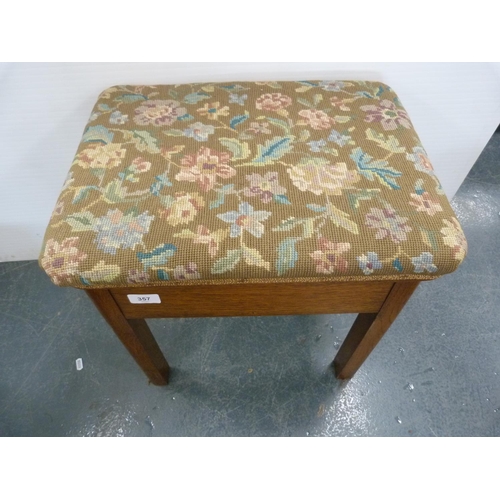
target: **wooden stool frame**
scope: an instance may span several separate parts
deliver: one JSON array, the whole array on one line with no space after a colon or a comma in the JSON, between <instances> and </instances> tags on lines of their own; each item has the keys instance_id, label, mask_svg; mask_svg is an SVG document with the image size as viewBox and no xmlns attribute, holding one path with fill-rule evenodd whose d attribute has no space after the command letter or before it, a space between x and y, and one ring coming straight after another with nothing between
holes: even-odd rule
<instances>
[{"instance_id":1,"label":"wooden stool frame","mask_svg":"<svg viewBox=\"0 0 500 500\"><path fill-rule=\"evenodd\" d=\"M88 295L121 341L152 383L156 385L167 385L169 376L169 366L146 322L145 318L206 317L359 313L354 323L333 362L336 378L347 379L354 375L396 318L418 285L420 280L403 281L323 282L302 282L226 284L98 289L85 290ZM161 301L157 304L131 304L127 294L159 294Z\"/></svg>"}]
</instances>

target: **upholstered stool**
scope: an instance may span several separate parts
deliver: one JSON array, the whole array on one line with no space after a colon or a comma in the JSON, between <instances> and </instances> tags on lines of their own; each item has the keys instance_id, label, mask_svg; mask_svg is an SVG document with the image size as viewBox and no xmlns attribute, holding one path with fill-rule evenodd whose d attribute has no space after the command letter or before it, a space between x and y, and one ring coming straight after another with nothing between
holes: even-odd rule
<instances>
[{"instance_id":1,"label":"upholstered stool","mask_svg":"<svg viewBox=\"0 0 500 500\"><path fill-rule=\"evenodd\" d=\"M466 239L408 116L393 90L383 83L356 81L304 81L296 82L252 82L112 87L103 92L97 101L47 229L39 262L56 285L83 288L153 384L167 384L169 367L143 318L352 313L360 313L333 363L338 377L347 379L355 373L399 313L419 283L455 270L466 255Z\"/></svg>"}]
</instances>

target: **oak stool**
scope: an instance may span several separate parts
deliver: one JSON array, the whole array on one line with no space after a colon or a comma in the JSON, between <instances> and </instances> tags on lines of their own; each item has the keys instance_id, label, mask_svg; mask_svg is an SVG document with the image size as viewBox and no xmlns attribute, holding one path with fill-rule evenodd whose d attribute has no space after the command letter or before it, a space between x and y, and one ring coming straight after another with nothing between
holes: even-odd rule
<instances>
[{"instance_id":1,"label":"oak stool","mask_svg":"<svg viewBox=\"0 0 500 500\"><path fill-rule=\"evenodd\" d=\"M152 383L160 385L168 383L169 367L144 318L359 313L333 364L338 378L351 378L401 311L418 284L455 270L466 256L466 239L406 111L393 90L383 83L367 81L302 81L294 82L249 82L110 87L99 96L50 220L40 256L40 264L56 285L83 288Z\"/></svg>"}]
</instances>

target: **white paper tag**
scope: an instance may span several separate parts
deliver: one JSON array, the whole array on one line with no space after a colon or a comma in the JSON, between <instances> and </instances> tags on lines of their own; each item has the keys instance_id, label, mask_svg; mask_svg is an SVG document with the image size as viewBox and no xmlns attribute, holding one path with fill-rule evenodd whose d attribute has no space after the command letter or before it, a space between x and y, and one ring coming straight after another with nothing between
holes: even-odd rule
<instances>
[{"instance_id":1,"label":"white paper tag","mask_svg":"<svg viewBox=\"0 0 500 500\"><path fill-rule=\"evenodd\" d=\"M76 369L79 371L83 369L83 363L82 358L78 358L77 360L76 358Z\"/></svg>"},{"instance_id":2,"label":"white paper tag","mask_svg":"<svg viewBox=\"0 0 500 500\"><path fill-rule=\"evenodd\" d=\"M128 294L127 296L130 302L130 303L137 304L141 304L162 303L158 294L146 294L142 295L136 294Z\"/></svg>"}]
</instances>

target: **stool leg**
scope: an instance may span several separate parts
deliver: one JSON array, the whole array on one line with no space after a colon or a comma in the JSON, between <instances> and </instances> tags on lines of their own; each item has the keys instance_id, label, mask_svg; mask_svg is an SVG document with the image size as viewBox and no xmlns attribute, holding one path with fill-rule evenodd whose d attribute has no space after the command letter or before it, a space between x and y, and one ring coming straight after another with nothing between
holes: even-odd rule
<instances>
[{"instance_id":1,"label":"stool leg","mask_svg":"<svg viewBox=\"0 0 500 500\"><path fill-rule=\"evenodd\" d=\"M333 363L337 378L344 379L351 378L360 367L396 318L418 285L420 281L402 281L400 282L395 282L378 313L364 313L358 315L345 340L335 358Z\"/></svg>"},{"instance_id":2,"label":"stool leg","mask_svg":"<svg viewBox=\"0 0 500 500\"><path fill-rule=\"evenodd\" d=\"M106 289L95 289L93 290L86 290L87 294L132 356L153 384L158 385L166 385L168 382L169 370L169 366L150 330L144 319L126 319L110 292Z\"/></svg>"}]
</instances>

